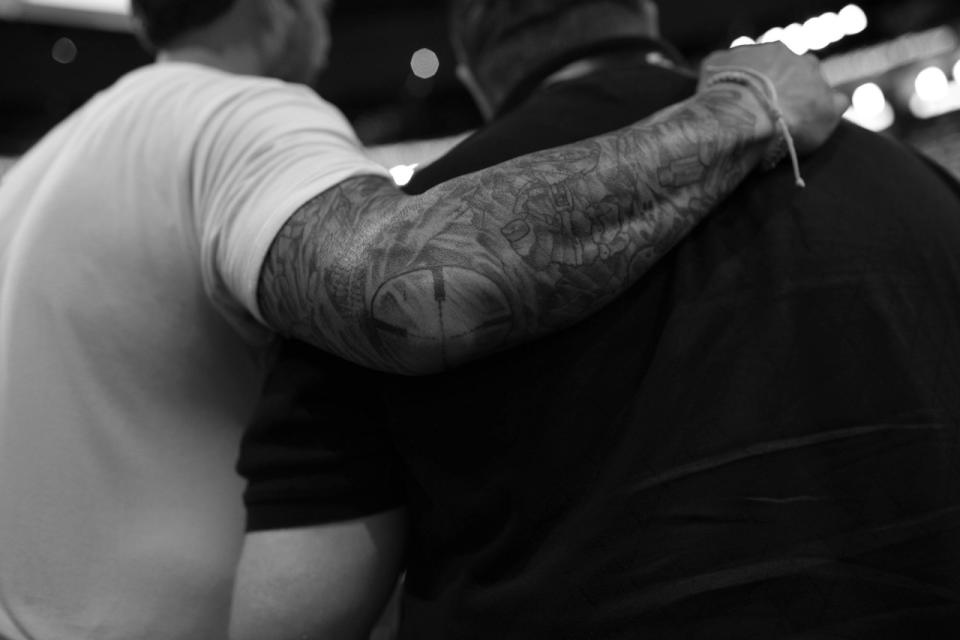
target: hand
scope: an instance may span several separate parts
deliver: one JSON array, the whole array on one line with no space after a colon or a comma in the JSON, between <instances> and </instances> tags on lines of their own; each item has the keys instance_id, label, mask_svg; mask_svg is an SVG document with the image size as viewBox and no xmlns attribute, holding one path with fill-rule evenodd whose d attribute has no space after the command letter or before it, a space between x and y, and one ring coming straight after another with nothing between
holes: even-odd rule
<instances>
[{"instance_id":1,"label":"hand","mask_svg":"<svg viewBox=\"0 0 960 640\"><path fill-rule=\"evenodd\" d=\"M807 154L820 147L832 134L849 105L849 98L829 86L821 73L819 60L813 55L799 56L790 51L783 43L776 43L739 47L711 54L702 64L700 88L704 88L711 78L728 71L745 70L760 74L769 80L776 92L776 102L783 115L799 154Z\"/></svg>"}]
</instances>

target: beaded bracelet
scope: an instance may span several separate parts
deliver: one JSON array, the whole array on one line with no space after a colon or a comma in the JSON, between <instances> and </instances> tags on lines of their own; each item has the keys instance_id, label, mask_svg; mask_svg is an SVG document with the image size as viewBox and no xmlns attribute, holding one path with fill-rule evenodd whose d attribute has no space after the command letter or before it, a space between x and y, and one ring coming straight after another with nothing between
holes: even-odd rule
<instances>
[{"instance_id":1,"label":"beaded bracelet","mask_svg":"<svg viewBox=\"0 0 960 640\"><path fill-rule=\"evenodd\" d=\"M746 87L754 92L766 108L779 134L775 143L765 154L763 161L765 169L771 169L776 166L788 155L791 159L796 185L802 189L807 185L801 175L796 146L779 104L776 88L771 80L762 73L748 68L738 67L705 67L704 73L714 73L705 81L705 87L710 87L722 83L731 83Z\"/></svg>"}]
</instances>

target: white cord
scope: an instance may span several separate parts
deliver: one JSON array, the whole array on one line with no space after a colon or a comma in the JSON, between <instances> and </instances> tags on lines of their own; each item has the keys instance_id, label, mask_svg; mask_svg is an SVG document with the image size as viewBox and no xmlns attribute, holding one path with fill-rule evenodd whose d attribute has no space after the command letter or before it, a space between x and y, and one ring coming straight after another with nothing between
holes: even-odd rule
<instances>
[{"instance_id":1,"label":"white cord","mask_svg":"<svg viewBox=\"0 0 960 640\"><path fill-rule=\"evenodd\" d=\"M801 188L807 186L800 172L799 160L794 141L779 104L778 94L774 83L765 75L755 70L743 67L705 67L704 72L714 73L706 81L705 86L710 87L720 83L728 82L747 87L755 92L767 109L779 134L777 142L764 160L767 168L774 168L788 153L791 159L796 185Z\"/></svg>"}]
</instances>

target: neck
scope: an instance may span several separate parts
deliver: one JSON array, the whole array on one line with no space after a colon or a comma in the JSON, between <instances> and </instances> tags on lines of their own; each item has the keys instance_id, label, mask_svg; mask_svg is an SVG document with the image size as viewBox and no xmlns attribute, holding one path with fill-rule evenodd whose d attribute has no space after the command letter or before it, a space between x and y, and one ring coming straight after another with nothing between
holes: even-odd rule
<instances>
[{"instance_id":1,"label":"neck","mask_svg":"<svg viewBox=\"0 0 960 640\"><path fill-rule=\"evenodd\" d=\"M259 2L237 1L227 13L208 24L190 31L169 44L158 56L158 60L194 63L241 75L262 75L267 70L264 52L260 51L262 38L260 16L251 12L258 6Z\"/></svg>"},{"instance_id":2,"label":"neck","mask_svg":"<svg viewBox=\"0 0 960 640\"><path fill-rule=\"evenodd\" d=\"M530 69L525 80L506 92L497 103L496 115L501 115L521 102L539 88L564 80L569 80L584 76L609 65L629 63L648 64L683 71L681 56L668 43L654 38L639 38L634 36L625 38L613 39L572 50L554 60L541 65L539 69Z\"/></svg>"},{"instance_id":3,"label":"neck","mask_svg":"<svg viewBox=\"0 0 960 640\"><path fill-rule=\"evenodd\" d=\"M258 56L251 49L239 48L226 48L218 49L196 45L185 44L162 51L158 57L159 62L187 62L201 65L240 75L261 75L263 71L262 64Z\"/></svg>"},{"instance_id":4,"label":"neck","mask_svg":"<svg viewBox=\"0 0 960 640\"><path fill-rule=\"evenodd\" d=\"M575 79L589 74L610 64L611 61L617 59L617 56L599 55L574 61L559 69L543 80L539 86L544 86L558 82ZM649 65L670 69L677 69L678 65L674 60L658 51L652 51L644 54L643 61ZM626 56L619 56L622 60Z\"/></svg>"},{"instance_id":5,"label":"neck","mask_svg":"<svg viewBox=\"0 0 960 640\"><path fill-rule=\"evenodd\" d=\"M601 64L599 60L595 58L589 58L572 62L563 67L544 79L540 86L543 86L567 80L575 79L589 74L600 68Z\"/></svg>"}]
</instances>

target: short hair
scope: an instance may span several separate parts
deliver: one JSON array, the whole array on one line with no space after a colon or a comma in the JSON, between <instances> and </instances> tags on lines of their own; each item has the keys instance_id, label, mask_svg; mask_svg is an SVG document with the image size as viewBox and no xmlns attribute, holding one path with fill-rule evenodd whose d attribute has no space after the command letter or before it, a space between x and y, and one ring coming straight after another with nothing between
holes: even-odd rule
<instances>
[{"instance_id":1,"label":"short hair","mask_svg":"<svg viewBox=\"0 0 960 640\"><path fill-rule=\"evenodd\" d=\"M154 48L162 48L191 30L207 25L226 13L232 8L236 0L131 0L132 12L141 27L143 35Z\"/></svg>"},{"instance_id":2,"label":"short hair","mask_svg":"<svg viewBox=\"0 0 960 640\"><path fill-rule=\"evenodd\" d=\"M647 0L450 0L449 25L451 40L460 62L468 66L480 88L499 112L501 104L522 85L526 85L529 77L551 63L598 46L602 43L647 36L650 25L643 7Z\"/></svg>"}]
</instances>

